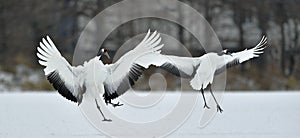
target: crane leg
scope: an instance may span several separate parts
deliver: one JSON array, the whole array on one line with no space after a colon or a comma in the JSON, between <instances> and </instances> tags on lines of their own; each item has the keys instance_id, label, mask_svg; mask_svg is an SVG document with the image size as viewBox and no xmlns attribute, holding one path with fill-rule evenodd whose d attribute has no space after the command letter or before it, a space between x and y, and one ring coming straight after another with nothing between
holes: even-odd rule
<instances>
[{"instance_id":1,"label":"crane leg","mask_svg":"<svg viewBox=\"0 0 300 138\"><path fill-rule=\"evenodd\" d=\"M204 90L202 88L201 91L204 101L204 107L203 108L211 109L209 108L211 107L207 106L206 100L204 94Z\"/></svg>"},{"instance_id":2,"label":"crane leg","mask_svg":"<svg viewBox=\"0 0 300 138\"><path fill-rule=\"evenodd\" d=\"M209 87L211 95L212 95L214 100L217 105L217 113L219 111L221 114L223 111L223 110L218 103L212 91L211 84Z\"/></svg>"},{"instance_id":3,"label":"crane leg","mask_svg":"<svg viewBox=\"0 0 300 138\"><path fill-rule=\"evenodd\" d=\"M105 121L110 122L113 120L109 119L105 118L105 117L102 111L101 110L99 105L98 104L97 100L95 99L96 104L97 108L100 112L102 116L104 119L101 121Z\"/></svg>"}]
</instances>

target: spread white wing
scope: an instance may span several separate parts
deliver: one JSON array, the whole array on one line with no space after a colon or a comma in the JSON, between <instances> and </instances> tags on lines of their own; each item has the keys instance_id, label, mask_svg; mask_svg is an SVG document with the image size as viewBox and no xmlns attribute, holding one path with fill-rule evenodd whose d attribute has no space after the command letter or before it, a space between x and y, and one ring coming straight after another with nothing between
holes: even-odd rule
<instances>
[{"instance_id":1,"label":"spread white wing","mask_svg":"<svg viewBox=\"0 0 300 138\"><path fill-rule=\"evenodd\" d=\"M263 54L266 47L267 41L267 37L265 36L263 36L260 42L254 47L250 49L246 49L243 51L235 53L233 53L230 55L224 55L224 59L226 63L226 65L218 69L217 70L215 74L218 74L222 72L227 68L229 68L241 63L242 63L256 57L259 57L259 55Z\"/></svg>"},{"instance_id":2,"label":"spread white wing","mask_svg":"<svg viewBox=\"0 0 300 138\"><path fill-rule=\"evenodd\" d=\"M194 58L162 55L160 54L163 44L160 45L161 39L159 33L155 32L150 35L150 31L149 30L144 39L132 50L127 53L123 56L115 63L110 65L106 65L107 69L110 74L107 79L104 83L105 90L105 94L103 96L106 102L110 102L110 100L115 98L121 95L127 91L142 74L142 72L146 69L151 65L159 67L175 75L183 77L190 77L194 74L196 66L197 66Z\"/></svg>"},{"instance_id":3,"label":"spread white wing","mask_svg":"<svg viewBox=\"0 0 300 138\"><path fill-rule=\"evenodd\" d=\"M255 47L248 50L249 49L246 49L243 51L235 53L232 53L233 58L238 59L239 63L241 63L245 61L249 60L255 57L259 57L260 53L261 54L265 52L263 51L266 47L267 41L267 37L263 36L261 40Z\"/></svg>"},{"instance_id":4,"label":"spread white wing","mask_svg":"<svg viewBox=\"0 0 300 138\"><path fill-rule=\"evenodd\" d=\"M43 66L45 66L44 72L47 77L48 80L53 86L62 96L71 101L76 102L78 101L78 91L75 91L76 86L78 82L75 81L76 74L74 74L73 70L75 69L68 63L64 57L62 57L60 53L48 35L45 40L45 38L44 37L40 43L39 47L37 47L37 55L39 59L38 62Z\"/></svg>"},{"instance_id":5,"label":"spread white wing","mask_svg":"<svg viewBox=\"0 0 300 138\"><path fill-rule=\"evenodd\" d=\"M109 74L107 78L104 83L105 91L104 95L103 95L106 102L109 102L110 100L115 98L124 93L129 89L131 85L134 85L134 81L136 81L141 75L143 71L144 70L150 66L148 65L142 65L138 63L137 62L137 61L140 57L145 56L151 54L158 54L162 51L159 50L163 47L163 44L159 45L161 41L160 34L155 31L155 32L150 35L150 30L149 30L146 35L144 39L132 50L128 52L123 56L115 63L114 64L106 65L107 71L108 69Z\"/></svg>"},{"instance_id":6,"label":"spread white wing","mask_svg":"<svg viewBox=\"0 0 300 138\"><path fill-rule=\"evenodd\" d=\"M179 76L177 77L189 78L193 76L195 72L195 70L200 63L198 59L197 58L189 57L181 57L170 55L152 54L148 54L148 55L141 57L137 60L137 63L143 66L149 67L147 66L152 65L154 65L165 70L174 75Z\"/></svg>"}]
</instances>

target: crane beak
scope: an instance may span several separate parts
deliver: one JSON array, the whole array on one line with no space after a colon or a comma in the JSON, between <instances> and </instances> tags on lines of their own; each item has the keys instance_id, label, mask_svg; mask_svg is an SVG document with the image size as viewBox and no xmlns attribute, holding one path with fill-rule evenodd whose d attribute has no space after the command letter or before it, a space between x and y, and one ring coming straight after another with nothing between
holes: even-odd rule
<instances>
[{"instance_id":1,"label":"crane beak","mask_svg":"<svg viewBox=\"0 0 300 138\"><path fill-rule=\"evenodd\" d=\"M110 59L110 57L108 53L106 52L105 51L104 55L107 56L108 59Z\"/></svg>"}]
</instances>

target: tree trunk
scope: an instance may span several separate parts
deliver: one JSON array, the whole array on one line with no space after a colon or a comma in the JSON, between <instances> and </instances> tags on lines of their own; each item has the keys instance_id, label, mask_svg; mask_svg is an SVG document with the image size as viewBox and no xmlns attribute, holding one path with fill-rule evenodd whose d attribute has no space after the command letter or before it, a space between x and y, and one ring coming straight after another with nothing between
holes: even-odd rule
<instances>
[{"instance_id":1,"label":"tree trunk","mask_svg":"<svg viewBox=\"0 0 300 138\"><path fill-rule=\"evenodd\" d=\"M178 31L178 39L180 42L181 43L184 45L185 45L183 34L184 32L183 28L184 29L180 24L183 24L183 18L184 18L182 14L182 10L180 5L178 5L178 22L181 23L177 25Z\"/></svg>"},{"instance_id":2,"label":"tree trunk","mask_svg":"<svg viewBox=\"0 0 300 138\"><path fill-rule=\"evenodd\" d=\"M238 24L239 32L239 36L240 36L239 40L239 44L241 48L241 49L245 49L244 44L244 40L243 35L244 37L244 32L242 23L240 23ZM242 73L245 72L245 64L241 64L241 68L240 69Z\"/></svg>"},{"instance_id":3,"label":"tree trunk","mask_svg":"<svg viewBox=\"0 0 300 138\"><path fill-rule=\"evenodd\" d=\"M281 68L282 74L286 75L285 66L286 66L285 59L286 52L285 49L285 36L284 34L285 30L284 23L283 21L280 25L281 29L281 38L282 36L281 45Z\"/></svg>"},{"instance_id":4,"label":"tree trunk","mask_svg":"<svg viewBox=\"0 0 300 138\"><path fill-rule=\"evenodd\" d=\"M0 19L1 19L0 23L1 27L0 32L1 33L0 36L1 36L0 43L0 57L1 55L0 60L2 64L3 62L3 65L7 65L7 60L4 59L7 57L8 50L9 50L7 46L7 41L6 28L6 24L5 13L4 15L5 11L5 8L3 7L1 7ZM1 68L3 68L2 66Z\"/></svg>"},{"instance_id":5,"label":"tree trunk","mask_svg":"<svg viewBox=\"0 0 300 138\"><path fill-rule=\"evenodd\" d=\"M212 18L210 14L210 7L211 9L210 4L210 0L204 0L205 15L206 20L211 24Z\"/></svg>"}]
</instances>

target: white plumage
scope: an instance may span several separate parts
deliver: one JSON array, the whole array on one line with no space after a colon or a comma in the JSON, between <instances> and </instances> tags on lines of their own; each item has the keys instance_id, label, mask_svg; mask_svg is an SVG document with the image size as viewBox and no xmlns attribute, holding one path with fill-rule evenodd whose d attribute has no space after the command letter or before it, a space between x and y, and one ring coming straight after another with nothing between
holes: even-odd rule
<instances>
[{"instance_id":1,"label":"white plumage","mask_svg":"<svg viewBox=\"0 0 300 138\"><path fill-rule=\"evenodd\" d=\"M219 53L208 53L200 57L191 58L189 57L180 57L163 55L157 54L155 56L160 60L156 62L155 65L159 66L164 69L176 75L176 76L180 76L186 78L191 78L190 84L194 90L201 90L204 101L204 107L209 108L206 103L204 95L204 89L211 85L213 83L214 75L220 74L228 68L244 62L251 59L255 57L259 57L260 54L262 54L264 49L267 42L267 39L264 35L261 40L255 47L250 49L246 49L243 51L235 53L229 53L226 49ZM214 96L212 92L211 87L209 87L212 95L217 105L218 111L222 112L221 108Z\"/></svg>"},{"instance_id":2,"label":"white plumage","mask_svg":"<svg viewBox=\"0 0 300 138\"><path fill-rule=\"evenodd\" d=\"M95 98L95 102L105 121L112 121L105 118L97 102L99 95L102 94L106 103L112 104L114 106L120 106L120 104L111 103L111 100L121 95L127 91L141 75L143 71L151 65L159 67L177 76L187 78L191 78L190 84L194 90L201 90L204 101L204 107L208 107L204 95L204 89L211 85L213 83L214 75L220 74L228 68L258 56L263 53L263 51L267 42L267 38L263 37L259 44L253 48L232 54L225 50L219 53L208 53L200 57L191 58L189 57L180 57L169 55L162 55L160 54L163 44L159 45L161 41L160 34L155 31L155 32L150 35L150 29L144 39L133 49L120 58L117 62L105 66L99 58L107 53L106 49L101 49L100 55L95 57L82 65L75 67L70 65L62 56L49 37L43 38L42 41L37 49L38 51L37 55L39 59L39 63L45 67L44 72L50 82L53 86L61 95L70 100L79 104L80 104L84 95ZM214 96L210 86L209 89L217 105L218 111L222 112L221 108Z\"/></svg>"},{"instance_id":3,"label":"white plumage","mask_svg":"<svg viewBox=\"0 0 300 138\"><path fill-rule=\"evenodd\" d=\"M37 55L39 59L39 63L45 67L44 71L49 81L58 92L67 99L80 104L84 96L90 96L95 98L95 102L105 121L111 121L110 119L106 119L101 111L97 101L100 94L103 94L106 103L112 104L114 106L120 106L120 104L115 104L111 103L111 99L114 99L128 90L140 76L143 70L149 67L153 63L149 62L145 63L139 61L139 59L152 54L159 54L163 45L159 45L161 41L160 34L155 31L155 32L150 35L150 29L144 39L132 50L127 53L116 62L116 63L108 65L104 65L100 59L106 53L106 49L101 49L100 55L95 57L82 65L75 67L70 65L62 56L50 38L50 37L43 38L39 47L37 47L38 52ZM151 61L151 59L147 60Z\"/></svg>"}]
</instances>

